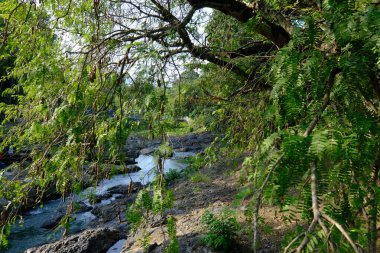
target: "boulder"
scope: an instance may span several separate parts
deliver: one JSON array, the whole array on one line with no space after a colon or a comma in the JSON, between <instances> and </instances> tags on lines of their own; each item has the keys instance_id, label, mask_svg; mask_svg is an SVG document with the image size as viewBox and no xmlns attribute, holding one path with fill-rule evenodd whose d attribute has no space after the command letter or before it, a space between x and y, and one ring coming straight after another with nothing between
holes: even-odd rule
<instances>
[{"instance_id":1,"label":"boulder","mask_svg":"<svg viewBox=\"0 0 380 253\"><path fill-rule=\"evenodd\" d=\"M79 202L74 203L74 208L73 213L78 214L76 213L81 213L89 211L93 208L92 207L88 205L81 201ZM57 212L61 213L65 213L67 209L67 205L66 205L59 207L57 210Z\"/></svg>"},{"instance_id":2,"label":"boulder","mask_svg":"<svg viewBox=\"0 0 380 253\"><path fill-rule=\"evenodd\" d=\"M95 206L91 213L101 220L101 221L98 222L107 222L112 220L116 218L120 213L122 211L120 205L116 204L111 204L113 205L101 205Z\"/></svg>"},{"instance_id":3,"label":"boulder","mask_svg":"<svg viewBox=\"0 0 380 253\"><path fill-rule=\"evenodd\" d=\"M125 173L129 173L136 172L140 171L141 169L140 167L134 164L129 164L131 165L127 165L125 171Z\"/></svg>"},{"instance_id":4,"label":"boulder","mask_svg":"<svg viewBox=\"0 0 380 253\"><path fill-rule=\"evenodd\" d=\"M109 205L96 205L91 212L94 215L100 219L99 223L105 222L112 221L123 213L125 212L127 205L128 204L132 203L135 199L137 194L133 194L135 195L125 197L117 200Z\"/></svg>"},{"instance_id":5,"label":"boulder","mask_svg":"<svg viewBox=\"0 0 380 253\"><path fill-rule=\"evenodd\" d=\"M66 213L67 206L64 206L57 209L57 210L49 219L42 223L41 228L50 229L54 228L58 226L60 221L62 218ZM74 205L74 214L86 212L92 210L92 207L87 205L83 202L79 202Z\"/></svg>"},{"instance_id":6,"label":"boulder","mask_svg":"<svg viewBox=\"0 0 380 253\"><path fill-rule=\"evenodd\" d=\"M4 198L0 198L0 214L2 212L5 207L9 204L9 201Z\"/></svg>"},{"instance_id":7,"label":"boulder","mask_svg":"<svg viewBox=\"0 0 380 253\"><path fill-rule=\"evenodd\" d=\"M108 192L112 194L128 194L130 189L129 190L129 185L118 185L113 187L112 187L108 189ZM135 193L139 191L142 187L142 184L139 182L133 182L132 185L131 193Z\"/></svg>"},{"instance_id":8,"label":"boulder","mask_svg":"<svg viewBox=\"0 0 380 253\"><path fill-rule=\"evenodd\" d=\"M79 202L74 205L74 213L80 213L87 212L91 210L92 210L93 207L91 206L86 205L84 202Z\"/></svg>"},{"instance_id":9,"label":"boulder","mask_svg":"<svg viewBox=\"0 0 380 253\"><path fill-rule=\"evenodd\" d=\"M24 253L84 253L102 253L107 252L108 249L124 236L120 230L109 228L101 228L97 229L86 230L81 233L65 238L54 243L44 245L39 247L28 249Z\"/></svg>"},{"instance_id":10,"label":"boulder","mask_svg":"<svg viewBox=\"0 0 380 253\"><path fill-rule=\"evenodd\" d=\"M64 215L64 213L60 212L56 212L55 215L50 218L44 222L42 223L41 228L47 229L51 229L56 228L59 224L60 221Z\"/></svg>"},{"instance_id":11,"label":"boulder","mask_svg":"<svg viewBox=\"0 0 380 253\"><path fill-rule=\"evenodd\" d=\"M148 155L153 154L156 149L155 147L146 147L148 148L144 148L140 150L140 154L144 155Z\"/></svg>"},{"instance_id":12,"label":"boulder","mask_svg":"<svg viewBox=\"0 0 380 253\"><path fill-rule=\"evenodd\" d=\"M105 193L100 195L96 195L94 198L94 203L97 204L95 203L99 203L103 200L105 200L110 198L114 195L111 193L107 192Z\"/></svg>"}]
</instances>

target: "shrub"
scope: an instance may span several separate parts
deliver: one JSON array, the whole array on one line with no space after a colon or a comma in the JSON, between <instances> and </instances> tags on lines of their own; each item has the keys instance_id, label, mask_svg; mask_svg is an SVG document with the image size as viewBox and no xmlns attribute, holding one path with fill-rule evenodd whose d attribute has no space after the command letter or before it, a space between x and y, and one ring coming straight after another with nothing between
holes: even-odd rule
<instances>
[{"instance_id":1,"label":"shrub","mask_svg":"<svg viewBox=\"0 0 380 253\"><path fill-rule=\"evenodd\" d=\"M203 241L207 246L217 250L224 249L222 250L227 250L233 247L236 242L237 232L240 226L235 217L230 214L225 213L218 217L208 211L201 217L201 222L207 227L208 231Z\"/></svg>"},{"instance_id":2,"label":"shrub","mask_svg":"<svg viewBox=\"0 0 380 253\"><path fill-rule=\"evenodd\" d=\"M172 182L181 177L181 173L177 170L174 169L170 169L169 171L164 174L165 179L167 183L168 183Z\"/></svg>"}]
</instances>

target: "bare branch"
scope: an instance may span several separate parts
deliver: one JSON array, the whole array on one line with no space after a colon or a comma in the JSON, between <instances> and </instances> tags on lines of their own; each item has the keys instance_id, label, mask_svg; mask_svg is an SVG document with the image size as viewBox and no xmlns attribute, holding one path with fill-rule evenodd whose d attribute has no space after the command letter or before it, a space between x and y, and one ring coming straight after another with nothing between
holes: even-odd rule
<instances>
[{"instance_id":1,"label":"bare branch","mask_svg":"<svg viewBox=\"0 0 380 253\"><path fill-rule=\"evenodd\" d=\"M347 240L350 244L356 253L361 253L361 252L352 239L349 235L347 231L336 221L332 218L323 212L321 212L320 215L330 223L336 227L338 228L338 229Z\"/></svg>"},{"instance_id":2,"label":"bare branch","mask_svg":"<svg viewBox=\"0 0 380 253\"><path fill-rule=\"evenodd\" d=\"M310 239L309 233L310 234L315 230L316 226L317 225L320 218L320 213L318 204L317 187L316 167L315 163L311 163L311 183L312 203L313 219L306 232L303 240L299 246L296 250L296 252L300 252L305 248L308 243Z\"/></svg>"},{"instance_id":3,"label":"bare branch","mask_svg":"<svg viewBox=\"0 0 380 253\"><path fill-rule=\"evenodd\" d=\"M333 86L335 78L335 76L341 72L342 70L339 68L334 68L330 74L325 94L323 99L323 103L321 108L319 112L313 121L310 123L303 136L305 137L309 136L316 126L320 119L323 113L329 104L330 102L330 96L331 90Z\"/></svg>"}]
</instances>

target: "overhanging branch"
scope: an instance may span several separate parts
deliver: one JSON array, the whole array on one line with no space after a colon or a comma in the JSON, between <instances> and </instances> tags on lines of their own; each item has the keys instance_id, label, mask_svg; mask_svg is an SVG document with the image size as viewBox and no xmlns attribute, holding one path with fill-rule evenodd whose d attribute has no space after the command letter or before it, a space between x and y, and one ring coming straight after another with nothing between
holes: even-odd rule
<instances>
[{"instance_id":1,"label":"overhanging branch","mask_svg":"<svg viewBox=\"0 0 380 253\"><path fill-rule=\"evenodd\" d=\"M206 7L221 11L221 12L238 20L241 22L246 22L250 19L257 16L256 10L252 7L247 5L241 1L233 0L188 0L189 4L198 9ZM278 25L263 17L261 17L258 23L255 28L257 32L265 37L271 41L280 48L284 46L288 43L290 39L290 35L282 26Z\"/></svg>"}]
</instances>

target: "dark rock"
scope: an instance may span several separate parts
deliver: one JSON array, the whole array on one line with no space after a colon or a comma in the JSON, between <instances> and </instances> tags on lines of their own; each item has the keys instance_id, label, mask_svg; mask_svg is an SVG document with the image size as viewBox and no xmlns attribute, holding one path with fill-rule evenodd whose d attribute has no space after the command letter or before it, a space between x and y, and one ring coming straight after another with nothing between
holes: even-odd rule
<instances>
[{"instance_id":1,"label":"dark rock","mask_svg":"<svg viewBox=\"0 0 380 253\"><path fill-rule=\"evenodd\" d=\"M44 222L42 223L41 228L48 229L52 229L58 226L60 221L64 215L65 214L61 212L57 212L56 214Z\"/></svg>"},{"instance_id":2,"label":"dark rock","mask_svg":"<svg viewBox=\"0 0 380 253\"><path fill-rule=\"evenodd\" d=\"M112 187L108 189L108 192L112 194L123 194L134 193L138 191L142 188L142 184L139 182L133 182L131 192L129 192L129 185L120 185Z\"/></svg>"},{"instance_id":3,"label":"dark rock","mask_svg":"<svg viewBox=\"0 0 380 253\"><path fill-rule=\"evenodd\" d=\"M137 164L137 161L136 163L135 158L127 158L122 162L119 161L119 160L112 162L116 165L130 165ZM108 162L110 162L109 160Z\"/></svg>"},{"instance_id":4,"label":"dark rock","mask_svg":"<svg viewBox=\"0 0 380 253\"><path fill-rule=\"evenodd\" d=\"M157 149L153 147L148 147L140 150L140 154L144 155L148 155L154 153L154 151Z\"/></svg>"},{"instance_id":5,"label":"dark rock","mask_svg":"<svg viewBox=\"0 0 380 253\"><path fill-rule=\"evenodd\" d=\"M58 226L60 221L65 214L66 214L67 206L59 207L49 219L42 223L41 228L50 229L54 228ZM74 214L86 212L92 210L92 207L87 205L83 202L79 202L74 204Z\"/></svg>"},{"instance_id":6,"label":"dark rock","mask_svg":"<svg viewBox=\"0 0 380 253\"><path fill-rule=\"evenodd\" d=\"M9 203L9 201L4 198L0 198L0 214Z\"/></svg>"},{"instance_id":7,"label":"dark rock","mask_svg":"<svg viewBox=\"0 0 380 253\"><path fill-rule=\"evenodd\" d=\"M131 203L135 200L136 196L137 195L131 195L133 196L128 196L121 199L118 199L110 205L96 205L91 212L94 215L98 217L98 218L102 220L99 222L107 222L113 220L118 217L121 213L125 212L126 208L126 205Z\"/></svg>"},{"instance_id":8,"label":"dark rock","mask_svg":"<svg viewBox=\"0 0 380 253\"><path fill-rule=\"evenodd\" d=\"M94 203L98 203L102 201L103 200L108 199L112 197L112 193L107 192L101 195L96 195L94 199Z\"/></svg>"},{"instance_id":9,"label":"dark rock","mask_svg":"<svg viewBox=\"0 0 380 253\"><path fill-rule=\"evenodd\" d=\"M123 162L127 165L134 164L138 164L137 163L134 158L126 158L127 159Z\"/></svg>"},{"instance_id":10,"label":"dark rock","mask_svg":"<svg viewBox=\"0 0 380 253\"><path fill-rule=\"evenodd\" d=\"M150 253L154 251L158 246L158 245L159 244L155 243L150 245L149 246L147 250L148 253Z\"/></svg>"},{"instance_id":11,"label":"dark rock","mask_svg":"<svg viewBox=\"0 0 380 253\"><path fill-rule=\"evenodd\" d=\"M121 207L117 204L113 204L109 205L103 205L95 206L91 212L94 215L102 220L102 222L106 222L110 221L114 219L119 215L121 211Z\"/></svg>"},{"instance_id":12,"label":"dark rock","mask_svg":"<svg viewBox=\"0 0 380 253\"><path fill-rule=\"evenodd\" d=\"M125 171L125 173L129 173L136 172L140 171L141 169L139 166L135 165L127 165Z\"/></svg>"},{"instance_id":13,"label":"dark rock","mask_svg":"<svg viewBox=\"0 0 380 253\"><path fill-rule=\"evenodd\" d=\"M81 213L89 211L93 208L92 207L85 204L85 203L81 201L79 202L75 202L74 204L74 208L73 213L78 214L76 213ZM67 205L66 205L57 209L57 212L60 213L65 213L67 209Z\"/></svg>"},{"instance_id":14,"label":"dark rock","mask_svg":"<svg viewBox=\"0 0 380 253\"><path fill-rule=\"evenodd\" d=\"M107 173L109 173L113 175L120 174L130 173L137 172L141 170L141 168L135 164L129 164L127 165L123 164L119 164L113 163L115 164L108 164L106 169Z\"/></svg>"},{"instance_id":15,"label":"dark rock","mask_svg":"<svg viewBox=\"0 0 380 253\"><path fill-rule=\"evenodd\" d=\"M125 196L121 194L115 194L114 196L116 200L122 199L126 197Z\"/></svg>"},{"instance_id":16,"label":"dark rock","mask_svg":"<svg viewBox=\"0 0 380 253\"><path fill-rule=\"evenodd\" d=\"M86 253L103 253L107 251L110 247L123 237L123 233L119 230L110 228L102 228L98 229L86 230L81 233L74 235L51 244L47 244L39 247L29 249L24 252L26 253Z\"/></svg>"},{"instance_id":17,"label":"dark rock","mask_svg":"<svg viewBox=\"0 0 380 253\"><path fill-rule=\"evenodd\" d=\"M93 207L91 206L86 205L84 202L77 202L79 203L75 203L74 208L74 213L80 213L87 212L93 209Z\"/></svg>"},{"instance_id":18,"label":"dark rock","mask_svg":"<svg viewBox=\"0 0 380 253\"><path fill-rule=\"evenodd\" d=\"M43 200L45 201L49 200L53 200L57 199L61 197L61 195L58 191L57 193L56 185L54 184L50 184L46 190L45 191L43 196Z\"/></svg>"},{"instance_id":19,"label":"dark rock","mask_svg":"<svg viewBox=\"0 0 380 253\"><path fill-rule=\"evenodd\" d=\"M151 224L151 228L154 228L168 224L167 223L167 216L162 216L164 217L161 217L157 219L156 219L152 222L151 222L150 226Z\"/></svg>"}]
</instances>

